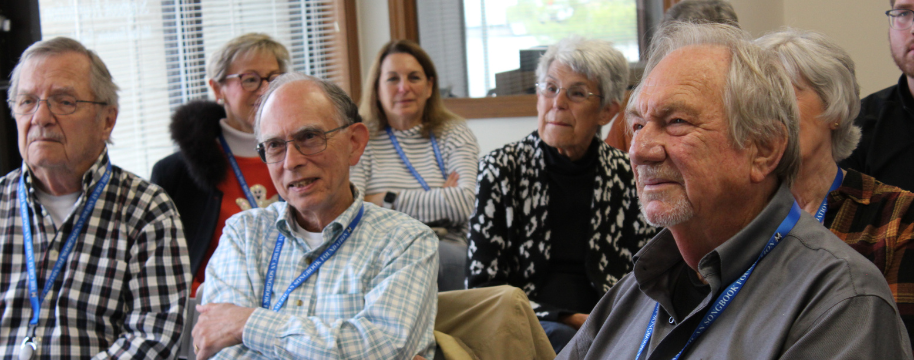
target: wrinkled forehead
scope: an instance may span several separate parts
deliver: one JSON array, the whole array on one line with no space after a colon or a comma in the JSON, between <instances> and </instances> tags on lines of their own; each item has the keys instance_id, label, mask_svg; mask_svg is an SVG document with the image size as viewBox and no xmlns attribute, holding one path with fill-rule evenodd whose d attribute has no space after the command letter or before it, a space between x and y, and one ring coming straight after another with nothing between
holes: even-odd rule
<instances>
[{"instance_id":1,"label":"wrinkled forehead","mask_svg":"<svg viewBox=\"0 0 914 360\"><path fill-rule=\"evenodd\" d=\"M21 64L21 69L18 75L17 94L25 94L41 96L60 94L67 94L79 97L90 97L92 93L90 83L91 77L89 59L83 54L75 52L65 52L57 54L37 54L30 57Z\"/></svg>"},{"instance_id":2,"label":"wrinkled forehead","mask_svg":"<svg viewBox=\"0 0 914 360\"><path fill-rule=\"evenodd\" d=\"M712 45L686 46L671 52L652 69L635 91L627 111L631 116L642 117L668 112L671 107L679 107L686 105L697 107L723 106L722 95L726 85L727 73L729 69L730 52L725 47Z\"/></svg>"}]
</instances>

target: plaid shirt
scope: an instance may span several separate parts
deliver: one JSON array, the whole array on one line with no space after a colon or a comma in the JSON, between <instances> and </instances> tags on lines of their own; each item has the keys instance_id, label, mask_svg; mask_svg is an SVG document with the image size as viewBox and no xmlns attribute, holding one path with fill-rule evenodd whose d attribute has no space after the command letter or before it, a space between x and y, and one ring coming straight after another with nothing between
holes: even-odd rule
<instances>
[{"instance_id":1,"label":"plaid shirt","mask_svg":"<svg viewBox=\"0 0 914 360\"><path fill-rule=\"evenodd\" d=\"M907 252L908 248L914 250L914 194L896 187L879 182L875 178L847 168L847 173L840 188L828 194L828 208L824 221L825 225L836 235L875 264L883 273L892 291L902 319L907 327L910 335L914 328L914 251Z\"/></svg>"},{"instance_id":2,"label":"plaid shirt","mask_svg":"<svg viewBox=\"0 0 914 360\"><path fill-rule=\"evenodd\" d=\"M284 202L275 203L265 208L249 210L235 215L227 221L219 245L207 267L202 303L229 303L256 309L243 328L243 344L224 349L214 357L221 359L251 358L350 359L411 359L418 353L432 360L435 345L433 331L437 306L437 238L429 228L404 214L366 203L363 217L349 238L307 281L293 291L279 312L261 308L266 273L278 235L282 233L286 238L281 254L272 292L271 308L297 276L336 239L363 205L361 192L356 190L354 203L322 231L324 243L314 249L290 231L290 206Z\"/></svg>"},{"instance_id":3,"label":"plaid shirt","mask_svg":"<svg viewBox=\"0 0 914 360\"><path fill-rule=\"evenodd\" d=\"M36 334L38 338L37 359L56 359L64 357L85 358L138 358L158 359L175 357L184 320L185 298L189 280L186 247L177 211L164 191L113 165L111 176L52 289L43 300ZM0 358L17 359L21 344L26 336L32 311L27 290L28 282L23 241L23 231L17 189L21 174L25 172L39 290L43 286L90 193L105 171L109 159L105 150L82 178L82 191L75 207L60 226L55 226L49 212L37 200L32 176L25 165L0 179L0 312Z\"/></svg>"}]
</instances>

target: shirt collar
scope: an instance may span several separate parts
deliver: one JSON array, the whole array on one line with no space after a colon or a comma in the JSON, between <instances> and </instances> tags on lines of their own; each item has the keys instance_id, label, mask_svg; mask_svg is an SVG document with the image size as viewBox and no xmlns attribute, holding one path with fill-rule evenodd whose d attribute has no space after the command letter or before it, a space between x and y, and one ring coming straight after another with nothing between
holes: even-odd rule
<instances>
[{"instance_id":1,"label":"shirt collar","mask_svg":"<svg viewBox=\"0 0 914 360\"><path fill-rule=\"evenodd\" d=\"M94 163L83 175L81 179L81 193L86 193L98 183L106 170L110 160L107 153L107 147L105 147ZM29 195L29 201L33 201L36 194L32 181L33 179L31 171L27 164L23 161L21 169L23 176L25 176L24 182Z\"/></svg>"},{"instance_id":2,"label":"shirt collar","mask_svg":"<svg viewBox=\"0 0 914 360\"><path fill-rule=\"evenodd\" d=\"M315 249L310 249L313 251L328 246L333 241L325 241L329 238L333 238L339 235L357 214L363 204L363 194L359 188L350 183L349 186L354 198L353 203L339 216L322 230L322 234L324 241L322 245ZM289 223L292 219L293 214L291 205L283 201L283 205L280 209L275 225L279 232L287 238L297 239L304 243L304 240L298 238L291 230Z\"/></svg>"},{"instance_id":3,"label":"shirt collar","mask_svg":"<svg viewBox=\"0 0 914 360\"><path fill-rule=\"evenodd\" d=\"M794 200L788 186L782 184L766 207L745 227L732 237L703 257L699 262L698 269L704 279L709 283L712 293L717 293L723 286L727 286L741 276L757 258L769 239L789 212ZM670 284L675 279L669 278L669 271L683 260L675 241L668 229L664 229L634 256L634 275L641 289L645 294L661 303L664 307L668 308Z\"/></svg>"},{"instance_id":4,"label":"shirt collar","mask_svg":"<svg viewBox=\"0 0 914 360\"><path fill-rule=\"evenodd\" d=\"M869 205L876 190L876 179L870 176L866 176L852 169L848 168L841 186L838 190L831 192L827 195L833 200L828 203L843 201L846 198L863 205ZM830 211L833 206L829 206Z\"/></svg>"}]
</instances>

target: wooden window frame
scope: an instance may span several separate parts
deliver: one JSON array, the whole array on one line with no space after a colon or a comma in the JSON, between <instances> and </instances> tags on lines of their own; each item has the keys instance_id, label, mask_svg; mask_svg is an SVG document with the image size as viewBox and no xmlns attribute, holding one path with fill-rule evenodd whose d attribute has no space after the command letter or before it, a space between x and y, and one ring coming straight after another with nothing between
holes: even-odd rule
<instances>
[{"instance_id":1,"label":"wooden window frame","mask_svg":"<svg viewBox=\"0 0 914 360\"><path fill-rule=\"evenodd\" d=\"M467 119L518 117L536 116L536 95L510 95L512 96L476 98L443 98L445 104L449 110ZM419 37L416 0L388 0L391 39L407 39L419 42ZM663 11L682 0L663 0Z\"/></svg>"}]
</instances>

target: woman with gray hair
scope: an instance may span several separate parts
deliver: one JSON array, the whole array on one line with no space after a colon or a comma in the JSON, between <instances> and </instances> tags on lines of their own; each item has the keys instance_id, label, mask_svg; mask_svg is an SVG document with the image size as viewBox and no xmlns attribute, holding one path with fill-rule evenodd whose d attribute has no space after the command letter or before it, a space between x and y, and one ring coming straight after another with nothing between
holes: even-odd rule
<instances>
[{"instance_id":1,"label":"woman with gray hair","mask_svg":"<svg viewBox=\"0 0 914 360\"><path fill-rule=\"evenodd\" d=\"M903 275L914 271L914 262L905 251L914 248L914 212L909 210L914 200L914 195L897 187L884 184L870 176L848 169L842 169L836 164L850 155L860 139L860 129L852 123L859 113L859 87L855 79L854 62L846 52L826 37L814 32L789 29L765 35L756 41L763 47L774 51L792 79L800 114L800 142L801 164L798 176L791 188L799 206L814 216L841 239L877 265L890 285L902 318L912 339L914 324L914 282Z\"/></svg>"},{"instance_id":2,"label":"woman with gray hair","mask_svg":"<svg viewBox=\"0 0 914 360\"><path fill-rule=\"evenodd\" d=\"M607 145L598 138L600 129L619 114L628 76L627 60L609 42L571 37L562 40L549 48L539 61L537 72L537 93L538 129L522 140L493 151L480 160L475 214L470 217L468 276L467 283L470 288L507 284L524 289L557 354L577 331L601 296L631 269L632 257L657 231L646 223L639 210L634 179L627 155Z\"/></svg>"},{"instance_id":3,"label":"woman with gray hair","mask_svg":"<svg viewBox=\"0 0 914 360\"><path fill-rule=\"evenodd\" d=\"M205 268L217 245L225 222L230 216L247 209L266 206L278 200L278 195L266 167L255 151L256 141L253 132L256 105L267 86L262 85L286 72L291 57L284 46L266 34L250 33L232 39L212 54L207 64L207 77L217 101L196 100L182 106L174 112L169 130L180 151L157 162L152 170L151 181L163 187L175 203L182 219L194 276L192 295L204 280Z\"/></svg>"}]
</instances>

